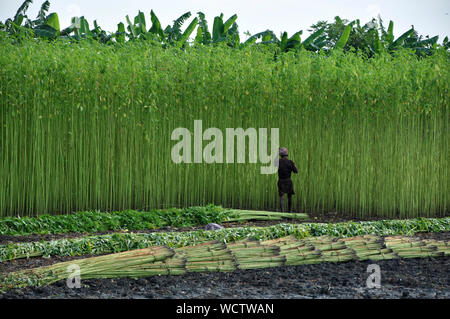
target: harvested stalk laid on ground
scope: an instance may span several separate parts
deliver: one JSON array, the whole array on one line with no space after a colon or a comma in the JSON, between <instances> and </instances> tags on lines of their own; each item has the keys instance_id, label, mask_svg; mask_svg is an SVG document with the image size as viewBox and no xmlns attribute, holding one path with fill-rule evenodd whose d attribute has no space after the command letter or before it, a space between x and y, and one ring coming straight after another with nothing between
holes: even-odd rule
<instances>
[{"instance_id":1,"label":"harvested stalk laid on ground","mask_svg":"<svg viewBox=\"0 0 450 319\"><path fill-rule=\"evenodd\" d=\"M211 241L192 246L181 247L173 249L164 246L160 246L65 262L43 267L21 271L0 277L0 289L4 290L16 287L22 287L30 285L45 285L66 278L68 266L75 263L80 267L82 279L95 278L136 277L159 275L178 275L190 272L220 272L233 271L237 269L251 269L310 264L325 262L343 262L353 260L381 260L399 258L411 258L440 257L450 254L449 242L432 240L421 240L416 238L395 236L384 238L372 235L341 239L326 236L299 239L294 236L288 236L281 238L262 241L247 239L227 244L223 242Z\"/></svg>"},{"instance_id":2,"label":"harvested stalk laid on ground","mask_svg":"<svg viewBox=\"0 0 450 319\"><path fill-rule=\"evenodd\" d=\"M450 231L450 217L436 219L388 220L360 222L349 222L333 224L310 223L292 224L280 224L268 227L252 227L226 228L215 231L164 232L144 233L118 233L103 235L64 239L40 242L9 243L5 245L0 245L0 262L14 259L44 256L66 256L97 255L164 245L175 247L193 246L203 242L215 240L229 243L249 238L261 240L278 240L282 243L287 242L299 246L298 242L279 239L288 236L295 236L305 238L305 246L335 243L337 239L331 240L331 237L323 237L325 234L343 238L356 237L346 244L350 246L365 245L378 245L374 235L381 236L404 235L410 236L417 232L435 232ZM404 243L394 237L391 245L398 245Z\"/></svg>"},{"instance_id":3,"label":"harvested stalk laid on ground","mask_svg":"<svg viewBox=\"0 0 450 319\"><path fill-rule=\"evenodd\" d=\"M309 219L308 215L303 213L287 213L273 212L263 211L241 210L236 210L232 209L234 210L229 210L229 213L238 216L234 218L228 218L227 221L232 222L250 220L280 220L284 218L291 219Z\"/></svg>"},{"instance_id":4,"label":"harvested stalk laid on ground","mask_svg":"<svg viewBox=\"0 0 450 319\"><path fill-rule=\"evenodd\" d=\"M217 230L223 227L215 223L234 222L240 222L254 220L261 220L302 219L308 219L308 215L301 213L284 213L261 211L250 211L225 208L211 204L206 206L195 206L184 208L156 209L149 211L139 211L133 210L106 212L94 211L87 211L61 215L44 215L36 217L14 217L0 218L0 235L12 235L17 236L33 234L55 234L76 232L80 233L105 231L110 230L141 230L156 229L164 227L182 227L207 225L208 230Z\"/></svg>"}]
</instances>

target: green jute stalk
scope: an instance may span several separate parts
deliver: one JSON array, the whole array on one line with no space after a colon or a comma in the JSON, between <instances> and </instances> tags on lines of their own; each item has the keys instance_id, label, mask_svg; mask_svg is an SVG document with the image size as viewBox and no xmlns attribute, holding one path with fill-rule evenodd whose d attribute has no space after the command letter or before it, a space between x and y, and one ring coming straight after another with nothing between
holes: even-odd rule
<instances>
[{"instance_id":1,"label":"green jute stalk","mask_svg":"<svg viewBox=\"0 0 450 319\"><path fill-rule=\"evenodd\" d=\"M318 264L324 261L319 257L315 257L313 258L294 259L287 259L285 263L286 266L296 266L300 265L317 264Z\"/></svg>"},{"instance_id":2,"label":"green jute stalk","mask_svg":"<svg viewBox=\"0 0 450 319\"><path fill-rule=\"evenodd\" d=\"M242 270L249 269L258 269L265 268L280 267L284 265L284 263L282 262L266 262L262 263L251 263L239 264L237 268Z\"/></svg>"},{"instance_id":3,"label":"green jute stalk","mask_svg":"<svg viewBox=\"0 0 450 319\"><path fill-rule=\"evenodd\" d=\"M395 253L379 253L381 254L366 256L362 256L362 257L358 259L362 261L367 260L374 260L372 261L381 260L397 259L400 257Z\"/></svg>"},{"instance_id":4,"label":"green jute stalk","mask_svg":"<svg viewBox=\"0 0 450 319\"><path fill-rule=\"evenodd\" d=\"M281 217L261 216L248 216L246 217L241 217L228 220L230 222L239 222L251 220L260 220L264 221L275 220L282 220L282 218Z\"/></svg>"},{"instance_id":5,"label":"green jute stalk","mask_svg":"<svg viewBox=\"0 0 450 319\"><path fill-rule=\"evenodd\" d=\"M200 252L197 254L188 254L187 257L192 260L194 257L194 259L209 258L213 258L217 256L219 257L221 256L225 256L230 255L230 252L227 250L223 250L219 251L210 251Z\"/></svg>"},{"instance_id":6,"label":"green jute stalk","mask_svg":"<svg viewBox=\"0 0 450 319\"><path fill-rule=\"evenodd\" d=\"M433 252L438 250L438 247L436 246L419 246L421 247L403 248L390 248L394 251L398 253L418 252Z\"/></svg>"},{"instance_id":7,"label":"green jute stalk","mask_svg":"<svg viewBox=\"0 0 450 319\"><path fill-rule=\"evenodd\" d=\"M397 249L413 247L421 247L426 246L426 243L424 242L419 241L417 242L406 242L402 243L394 244L387 242L386 243L386 247L392 248L393 249Z\"/></svg>"},{"instance_id":8,"label":"green jute stalk","mask_svg":"<svg viewBox=\"0 0 450 319\"><path fill-rule=\"evenodd\" d=\"M342 249L346 248L346 246L344 242L340 242L336 243L328 244L315 245L315 248L322 251L335 250Z\"/></svg>"},{"instance_id":9,"label":"green jute stalk","mask_svg":"<svg viewBox=\"0 0 450 319\"><path fill-rule=\"evenodd\" d=\"M292 243L300 241L295 237L296 236L290 235L289 236L277 238L269 240L262 241L261 244L270 245L280 245Z\"/></svg>"},{"instance_id":10,"label":"green jute stalk","mask_svg":"<svg viewBox=\"0 0 450 319\"><path fill-rule=\"evenodd\" d=\"M186 268L189 269L193 267L212 266L229 265L233 265L234 263L234 261L230 260L223 260L219 261L207 261L191 262L187 261L186 264Z\"/></svg>"},{"instance_id":11,"label":"green jute stalk","mask_svg":"<svg viewBox=\"0 0 450 319\"><path fill-rule=\"evenodd\" d=\"M256 217L270 218L273 217L277 218L300 219L307 219L310 217L306 214L302 213L283 213L277 212L259 211L237 210L231 210L231 213L234 213L238 215L237 219L245 218L250 219ZM233 222L233 219L228 220Z\"/></svg>"},{"instance_id":12,"label":"green jute stalk","mask_svg":"<svg viewBox=\"0 0 450 319\"><path fill-rule=\"evenodd\" d=\"M233 265L224 265L222 266L207 266L193 267L188 269L189 272L227 272L236 270L236 267Z\"/></svg>"},{"instance_id":13,"label":"green jute stalk","mask_svg":"<svg viewBox=\"0 0 450 319\"><path fill-rule=\"evenodd\" d=\"M378 249L366 251L357 251L356 253L359 258L367 257L368 256L380 254L384 254L393 253L393 250L388 248L384 248L386 249Z\"/></svg>"},{"instance_id":14,"label":"green jute stalk","mask_svg":"<svg viewBox=\"0 0 450 319\"><path fill-rule=\"evenodd\" d=\"M261 257L268 257L275 256L279 256L281 255L276 252L268 252L264 253L257 253L245 254L245 253L237 255L233 254L233 258L251 258L255 259Z\"/></svg>"},{"instance_id":15,"label":"green jute stalk","mask_svg":"<svg viewBox=\"0 0 450 319\"><path fill-rule=\"evenodd\" d=\"M341 240L347 242L345 243L361 242L380 241L380 239L378 236L369 234L367 235L358 236L346 238L341 239Z\"/></svg>"},{"instance_id":16,"label":"green jute stalk","mask_svg":"<svg viewBox=\"0 0 450 319\"><path fill-rule=\"evenodd\" d=\"M244 250L238 251L232 251L232 255L237 257L244 256L255 256L255 257L269 254L270 255L279 255L279 249L261 249L263 250L242 251Z\"/></svg>"},{"instance_id":17,"label":"green jute stalk","mask_svg":"<svg viewBox=\"0 0 450 319\"><path fill-rule=\"evenodd\" d=\"M351 248L355 250L365 250L380 249L384 247L384 244L382 243L370 243L366 244L350 245L347 243L346 242L347 247Z\"/></svg>"},{"instance_id":18,"label":"green jute stalk","mask_svg":"<svg viewBox=\"0 0 450 319\"><path fill-rule=\"evenodd\" d=\"M339 256L350 255L354 255L356 254L354 250L349 248L344 248L346 249L331 251L323 251L322 254L323 257Z\"/></svg>"},{"instance_id":19,"label":"green jute stalk","mask_svg":"<svg viewBox=\"0 0 450 319\"><path fill-rule=\"evenodd\" d=\"M321 259L322 261L338 263L339 262L343 262L350 261L355 259L355 255L353 254L348 254L350 255L334 256L330 256L322 257Z\"/></svg>"},{"instance_id":20,"label":"green jute stalk","mask_svg":"<svg viewBox=\"0 0 450 319\"><path fill-rule=\"evenodd\" d=\"M313 237L304 238L303 240L307 243L314 245L317 244L317 245L324 244L328 244L337 241L337 239L327 235L323 236Z\"/></svg>"},{"instance_id":21,"label":"green jute stalk","mask_svg":"<svg viewBox=\"0 0 450 319\"><path fill-rule=\"evenodd\" d=\"M351 260L383 260L397 258L414 258L441 257L449 254L450 250L447 242L433 240L423 241L412 238L400 237L386 241L386 248L383 248L381 237L361 237L349 240L337 240L330 237L324 237L317 240L297 240L292 235L287 238L262 242L246 240L227 245L213 240L207 245L203 244L173 249L162 246L82 259L75 261L70 261L9 274L5 277L0 277L0 289L16 286L20 287L32 284L47 284L67 277L66 269L69 264L76 263L80 266L82 278L103 278L148 276L158 274L183 274L187 271L231 271L235 269L251 269L289 265L313 264L323 262L343 262Z\"/></svg>"},{"instance_id":22,"label":"green jute stalk","mask_svg":"<svg viewBox=\"0 0 450 319\"><path fill-rule=\"evenodd\" d=\"M444 254L446 253L437 251L438 252L399 252L397 253L399 257L406 258L415 258L434 257L442 257L446 255Z\"/></svg>"},{"instance_id":23,"label":"green jute stalk","mask_svg":"<svg viewBox=\"0 0 450 319\"><path fill-rule=\"evenodd\" d=\"M308 245L302 242L300 242L296 243L288 244L280 246L280 251L284 251L293 249L298 250L313 250L314 248L314 246L310 245Z\"/></svg>"},{"instance_id":24,"label":"green jute stalk","mask_svg":"<svg viewBox=\"0 0 450 319\"><path fill-rule=\"evenodd\" d=\"M246 242L244 243L228 243L227 245L228 249L234 249L232 250L251 248L255 248L263 246L266 246L259 242ZM268 246L270 245L266 245Z\"/></svg>"},{"instance_id":25,"label":"green jute stalk","mask_svg":"<svg viewBox=\"0 0 450 319\"><path fill-rule=\"evenodd\" d=\"M239 264L250 263L271 262L285 262L286 260L286 256L267 256L265 257L260 257L256 259L251 257L245 258L246 257L240 258L239 258L235 261Z\"/></svg>"}]
</instances>

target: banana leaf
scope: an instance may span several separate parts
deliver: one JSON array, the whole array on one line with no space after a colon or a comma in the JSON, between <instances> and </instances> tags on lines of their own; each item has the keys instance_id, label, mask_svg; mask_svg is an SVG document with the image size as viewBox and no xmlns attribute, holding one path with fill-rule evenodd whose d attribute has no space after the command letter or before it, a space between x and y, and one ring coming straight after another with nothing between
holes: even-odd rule
<instances>
[{"instance_id":1,"label":"banana leaf","mask_svg":"<svg viewBox=\"0 0 450 319\"><path fill-rule=\"evenodd\" d=\"M36 36L46 38L53 38L57 36L58 35L58 31L49 25L45 24L41 24L43 25L36 26L33 30Z\"/></svg>"},{"instance_id":2,"label":"banana leaf","mask_svg":"<svg viewBox=\"0 0 450 319\"><path fill-rule=\"evenodd\" d=\"M324 27L313 33L307 38L303 41L302 46L303 47L305 48L313 42L325 31L325 27Z\"/></svg>"},{"instance_id":3,"label":"banana leaf","mask_svg":"<svg viewBox=\"0 0 450 319\"><path fill-rule=\"evenodd\" d=\"M343 33L337 43L335 44L334 49L344 49L344 48L347 43L351 32L352 26L350 23L349 25L347 25Z\"/></svg>"},{"instance_id":4,"label":"banana leaf","mask_svg":"<svg viewBox=\"0 0 450 319\"><path fill-rule=\"evenodd\" d=\"M120 43L124 43L126 39L125 38L125 28L123 23L121 21L118 25L118 29L115 36L117 42Z\"/></svg>"},{"instance_id":5,"label":"banana leaf","mask_svg":"<svg viewBox=\"0 0 450 319\"><path fill-rule=\"evenodd\" d=\"M134 24L137 25L136 32L137 30L138 34L143 34L147 33L146 29L146 25L145 16L143 12L139 11L137 16L134 19Z\"/></svg>"},{"instance_id":6,"label":"banana leaf","mask_svg":"<svg viewBox=\"0 0 450 319\"><path fill-rule=\"evenodd\" d=\"M161 41L163 41L165 38L164 32L159 21L159 20L153 11L152 9L150 13L151 16L152 26L149 30L149 32L155 34L159 36Z\"/></svg>"},{"instance_id":7,"label":"banana leaf","mask_svg":"<svg viewBox=\"0 0 450 319\"><path fill-rule=\"evenodd\" d=\"M128 15L126 17L127 24L128 22L128 27L127 27L130 32L131 36L131 39L133 39L137 38L137 31L135 26L131 21Z\"/></svg>"},{"instance_id":8,"label":"banana leaf","mask_svg":"<svg viewBox=\"0 0 450 319\"><path fill-rule=\"evenodd\" d=\"M213 42L217 42L222 40L223 38L224 29L223 18L223 14L220 15L222 16L219 16L215 17L213 27L213 32L212 36Z\"/></svg>"},{"instance_id":9,"label":"banana leaf","mask_svg":"<svg viewBox=\"0 0 450 319\"><path fill-rule=\"evenodd\" d=\"M192 33L195 29L198 23L198 19L197 17L193 19L193 20L189 25L182 35L180 39L177 43L178 48L179 47L182 47L189 38Z\"/></svg>"},{"instance_id":10,"label":"banana leaf","mask_svg":"<svg viewBox=\"0 0 450 319\"><path fill-rule=\"evenodd\" d=\"M412 28L410 29L404 33L389 46L390 51L391 50L396 48L403 44L405 40L409 37L414 34L414 28Z\"/></svg>"},{"instance_id":11,"label":"banana leaf","mask_svg":"<svg viewBox=\"0 0 450 319\"><path fill-rule=\"evenodd\" d=\"M235 14L229 18L223 25L223 33L227 32L232 25L233 25L237 18L237 15Z\"/></svg>"}]
</instances>

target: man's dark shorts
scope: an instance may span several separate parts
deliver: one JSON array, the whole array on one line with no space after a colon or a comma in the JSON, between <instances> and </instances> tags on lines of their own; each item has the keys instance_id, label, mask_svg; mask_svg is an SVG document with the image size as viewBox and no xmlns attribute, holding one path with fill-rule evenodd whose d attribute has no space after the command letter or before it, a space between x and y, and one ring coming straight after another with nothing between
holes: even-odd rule
<instances>
[{"instance_id":1,"label":"man's dark shorts","mask_svg":"<svg viewBox=\"0 0 450 319\"><path fill-rule=\"evenodd\" d=\"M289 195L293 195L295 194L292 181L289 177L289 179L279 179L278 182L278 188L279 196L281 196L285 193Z\"/></svg>"}]
</instances>

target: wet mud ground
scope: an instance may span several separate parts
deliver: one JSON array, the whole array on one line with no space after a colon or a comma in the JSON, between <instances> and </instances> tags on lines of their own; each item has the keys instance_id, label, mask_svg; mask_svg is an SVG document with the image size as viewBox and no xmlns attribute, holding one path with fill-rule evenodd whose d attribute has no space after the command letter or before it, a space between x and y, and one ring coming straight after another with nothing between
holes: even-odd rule
<instances>
[{"instance_id":1,"label":"wet mud ground","mask_svg":"<svg viewBox=\"0 0 450 319\"><path fill-rule=\"evenodd\" d=\"M210 298L238 298L242 299L281 298L345 298L357 299L380 298L405 298L446 299L450 298L450 256L440 258L425 258L377 261L354 261L342 263L331 263L250 270L241 270L225 273L190 273L179 276L156 276L135 279L131 278L82 280L80 288L68 288L64 280L45 287L35 287L13 290L0 294L0 298L65 299L69 298L108 299L123 299ZM89 256L70 257L34 258L14 260L0 263L0 274L52 264L59 262L84 258ZM371 264L380 265L381 275L381 288L368 288L366 283L369 275L366 268ZM60 234L58 235L36 235L21 237L14 237L15 241L47 240L56 238L85 236L85 234ZM450 231L441 233L417 233L416 237L450 241ZM266 221L262 222L234 223L223 224L227 227L258 226L267 226L280 223L280 221ZM153 231L182 231L198 229L203 227L192 227L188 228L167 228ZM0 241L11 241L3 236Z\"/></svg>"},{"instance_id":2,"label":"wet mud ground","mask_svg":"<svg viewBox=\"0 0 450 319\"><path fill-rule=\"evenodd\" d=\"M450 298L450 257L432 259L428 258L379 261L375 262L380 266L381 288L367 288L366 283L368 277L367 268L372 262L323 263L315 265L308 265L251 270L241 270L225 273L191 273L180 276L156 276L134 279L129 278L113 279L81 280L81 288L68 288L64 280L45 287L31 288L6 292L0 298L73 298L106 299L110 298L129 299L192 298L198 299L233 298L249 299L272 298L345 298L357 299L380 298L431 298L446 299Z\"/></svg>"}]
</instances>

